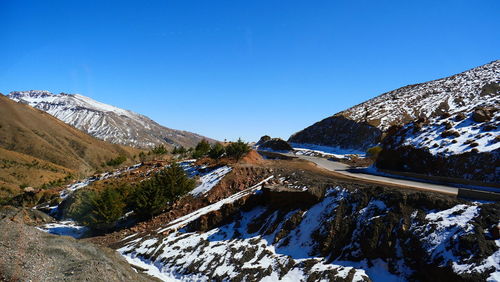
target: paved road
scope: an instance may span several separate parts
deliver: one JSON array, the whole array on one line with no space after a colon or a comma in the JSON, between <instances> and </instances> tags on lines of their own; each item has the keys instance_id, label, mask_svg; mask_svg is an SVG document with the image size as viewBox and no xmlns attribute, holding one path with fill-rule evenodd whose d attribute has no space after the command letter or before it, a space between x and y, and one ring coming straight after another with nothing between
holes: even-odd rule
<instances>
[{"instance_id":1,"label":"paved road","mask_svg":"<svg viewBox=\"0 0 500 282\"><path fill-rule=\"evenodd\" d=\"M446 194L457 195L458 191L458 188L450 186L415 181L388 177L387 176L383 176L368 174L360 172L353 172L349 171L349 166L345 164L338 162L328 160L324 158L309 156L299 155L295 155L292 153L287 153L283 155L295 157L309 161L310 161L325 169L349 176L355 178L379 182L402 186L444 193Z\"/></svg>"}]
</instances>

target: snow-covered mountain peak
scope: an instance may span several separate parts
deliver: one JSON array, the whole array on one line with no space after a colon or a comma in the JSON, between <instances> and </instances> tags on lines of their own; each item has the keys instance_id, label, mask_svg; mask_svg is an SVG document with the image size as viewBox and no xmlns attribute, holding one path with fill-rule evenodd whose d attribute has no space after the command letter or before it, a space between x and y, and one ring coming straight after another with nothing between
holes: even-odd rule
<instances>
[{"instance_id":1,"label":"snow-covered mountain peak","mask_svg":"<svg viewBox=\"0 0 500 282\"><path fill-rule=\"evenodd\" d=\"M28 91L13 91L7 96L12 100L25 103L44 111L63 121L100 139L114 143L139 147L149 147L160 144L180 145L189 147L193 146L205 137L193 133L170 129L162 126L145 116L139 114L97 101L93 99L80 94L54 94L48 91L36 90Z\"/></svg>"}]
</instances>

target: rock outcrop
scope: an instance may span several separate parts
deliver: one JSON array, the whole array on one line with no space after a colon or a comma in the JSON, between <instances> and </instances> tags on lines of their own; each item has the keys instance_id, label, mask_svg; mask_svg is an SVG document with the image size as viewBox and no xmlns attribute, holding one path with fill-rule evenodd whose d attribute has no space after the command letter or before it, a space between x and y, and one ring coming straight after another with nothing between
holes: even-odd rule
<instances>
[{"instance_id":1,"label":"rock outcrop","mask_svg":"<svg viewBox=\"0 0 500 282\"><path fill-rule=\"evenodd\" d=\"M382 130L374 126L364 122L359 122L346 117L338 113L337 115L327 118L301 131L296 133L289 138L288 142L293 143L309 144L336 147L354 149L363 151L379 142L382 135Z\"/></svg>"},{"instance_id":2,"label":"rock outcrop","mask_svg":"<svg viewBox=\"0 0 500 282\"><path fill-rule=\"evenodd\" d=\"M418 192L406 192L378 187L349 190L338 187L324 190L322 195L301 204L300 199L304 192L286 188L258 190L254 193L238 194L169 223L158 232L129 237L123 244L119 251L129 258L140 258L168 273L169 276L198 279L242 281L268 279L302 279L306 281L328 280L333 281L370 281L369 272L384 276L396 275L403 279L422 281L484 281L500 270L499 266L491 263L498 256L499 248L494 240L500 218L500 204L480 204L461 201L447 196ZM286 205L279 204L278 198L289 200Z\"/></svg>"},{"instance_id":3,"label":"rock outcrop","mask_svg":"<svg viewBox=\"0 0 500 282\"><path fill-rule=\"evenodd\" d=\"M265 141L262 140L266 138L261 138L261 140L257 143L260 149L278 151L293 151L293 149L291 145L287 142L279 138L271 138Z\"/></svg>"}]
</instances>

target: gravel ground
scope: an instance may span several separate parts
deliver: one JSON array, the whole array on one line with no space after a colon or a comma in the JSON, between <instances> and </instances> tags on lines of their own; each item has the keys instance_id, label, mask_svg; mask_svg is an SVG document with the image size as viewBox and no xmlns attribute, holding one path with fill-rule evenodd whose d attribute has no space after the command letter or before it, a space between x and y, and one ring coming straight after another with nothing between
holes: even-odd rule
<instances>
[{"instance_id":1,"label":"gravel ground","mask_svg":"<svg viewBox=\"0 0 500 282\"><path fill-rule=\"evenodd\" d=\"M138 273L114 250L97 246L91 243L80 241L69 237L52 235L41 231L9 216L2 218L0 214L0 281L157 281L144 274Z\"/></svg>"}]
</instances>

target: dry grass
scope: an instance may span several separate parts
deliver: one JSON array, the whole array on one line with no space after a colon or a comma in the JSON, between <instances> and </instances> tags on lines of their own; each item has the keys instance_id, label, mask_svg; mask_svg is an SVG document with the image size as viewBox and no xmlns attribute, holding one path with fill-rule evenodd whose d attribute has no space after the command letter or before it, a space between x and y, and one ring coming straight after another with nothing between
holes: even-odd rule
<instances>
[{"instance_id":1,"label":"dry grass","mask_svg":"<svg viewBox=\"0 0 500 282\"><path fill-rule=\"evenodd\" d=\"M77 177L94 173L104 163L122 154L129 158L140 153L138 149L107 143L90 136L66 124L46 113L26 105L15 102L0 94L0 164L4 166L0 171L0 187L7 187L3 190L12 190L24 185L37 186L73 174Z\"/></svg>"}]
</instances>

